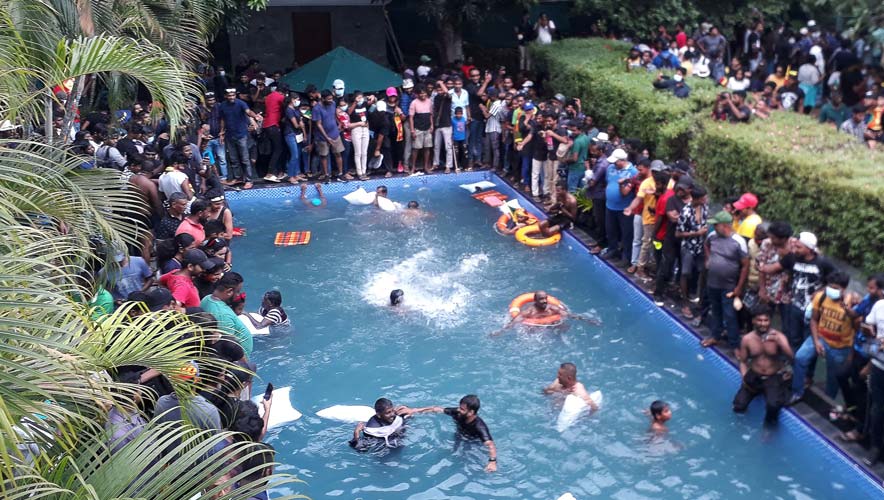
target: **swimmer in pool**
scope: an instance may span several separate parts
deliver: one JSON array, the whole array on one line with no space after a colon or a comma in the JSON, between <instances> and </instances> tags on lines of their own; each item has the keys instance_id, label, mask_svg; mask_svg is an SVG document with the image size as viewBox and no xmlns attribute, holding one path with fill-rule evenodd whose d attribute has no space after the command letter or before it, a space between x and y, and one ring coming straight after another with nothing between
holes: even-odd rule
<instances>
[{"instance_id":1,"label":"swimmer in pool","mask_svg":"<svg viewBox=\"0 0 884 500\"><path fill-rule=\"evenodd\" d=\"M443 413L452 417L456 423L459 434L467 438L474 438L479 440L488 448L489 459L484 471L493 472L497 471L497 450L488 428L482 418L477 415L480 407L479 398L475 395L468 395L461 398L458 407L445 408L438 406L410 409L403 410L404 415L412 415L422 413Z\"/></svg>"},{"instance_id":2,"label":"swimmer in pool","mask_svg":"<svg viewBox=\"0 0 884 500\"><path fill-rule=\"evenodd\" d=\"M401 445L405 430L405 417L409 416L411 410L404 406L395 406L388 398L380 398L375 402L374 407L376 414L366 422L359 422L354 429L353 437L349 442L350 446L360 451L364 451L373 445L377 445L382 442L387 448L395 448Z\"/></svg>"},{"instance_id":3,"label":"swimmer in pool","mask_svg":"<svg viewBox=\"0 0 884 500\"><path fill-rule=\"evenodd\" d=\"M376 196L373 205L379 207L377 199L380 198L388 198L388 191L387 186L381 185L377 187L375 192Z\"/></svg>"},{"instance_id":4,"label":"swimmer in pool","mask_svg":"<svg viewBox=\"0 0 884 500\"><path fill-rule=\"evenodd\" d=\"M528 225L528 213L523 209L518 209L513 212L513 216L507 222L506 228L500 232L505 235L511 235L516 234L517 230Z\"/></svg>"},{"instance_id":5,"label":"swimmer in pool","mask_svg":"<svg viewBox=\"0 0 884 500\"><path fill-rule=\"evenodd\" d=\"M312 207L323 207L327 205L327 200L323 193L321 183L315 183L314 186L317 191L317 197L308 199L306 196L307 184L303 182L300 185L300 200L305 206Z\"/></svg>"},{"instance_id":6,"label":"swimmer in pool","mask_svg":"<svg viewBox=\"0 0 884 500\"><path fill-rule=\"evenodd\" d=\"M650 428L650 431L658 435L664 434L668 432L668 428L665 423L670 420L672 416L672 413L669 404L661 400L655 400L650 406L649 411L652 421Z\"/></svg>"},{"instance_id":7,"label":"swimmer in pool","mask_svg":"<svg viewBox=\"0 0 884 500\"><path fill-rule=\"evenodd\" d=\"M572 363L567 362L561 364L558 370L556 379L550 385L543 389L544 394L560 393L567 394L572 394L584 400L592 411L598 411L598 406L591 398L588 392L583 384L577 380L577 367Z\"/></svg>"},{"instance_id":8,"label":"swimmer in pool","mask_svg":"<svg viewBox=\"0 0 884 500\"><path fill-rule=\"evenodd\" d=\"M523 322L528 319L538 319L559 314L563 319L570 318L581 320L594 325L601 325L600 321L596 319L568 312L565 308L554 305L548 303L548 294L544 291L540 290L535 292L532 306L522 311L514 317L501 329L491 334L492 336L496 336L517 324Z\"/></svg>"},{"instance_id":9,"label":"swimmer in pool","mask_svg":"<svg viewBox=\"0 0 884 500\"><path fill-rule=\"evenodd\" d=\"M396 289L391 292L390 297L390 306L395 307L401 305L404 299L404 291L400 289Z\"/></svg>"}]
</instances>

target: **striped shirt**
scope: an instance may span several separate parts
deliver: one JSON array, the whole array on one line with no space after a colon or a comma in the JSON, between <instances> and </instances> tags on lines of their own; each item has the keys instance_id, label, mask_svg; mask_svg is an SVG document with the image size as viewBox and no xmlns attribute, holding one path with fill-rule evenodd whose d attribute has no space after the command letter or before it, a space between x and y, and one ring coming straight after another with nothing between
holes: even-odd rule
<instances>
[{"instance_id":1,"label":"striped shirt","mask_svg":"<svg viewBox=\"0 0 884 500\"><path fill-rule=\"evenodd\" d=\"M496 100L492 102L489 111L489 115L486 122L485 131L487 133L498 133L502 132L501 121L504 117L505 112L504 107L504 100Z\"/></svg>"}]
</instances>

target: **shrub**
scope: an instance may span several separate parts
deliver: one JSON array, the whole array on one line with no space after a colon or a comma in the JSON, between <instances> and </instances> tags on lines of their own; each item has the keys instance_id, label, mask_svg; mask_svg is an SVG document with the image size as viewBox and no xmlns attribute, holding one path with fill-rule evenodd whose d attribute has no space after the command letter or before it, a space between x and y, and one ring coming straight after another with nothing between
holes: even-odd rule
<instances>
[{"instance_id":1,"label":"shrub","mask_svg":"<svg viewBox=\"0 0 884 500\"><path fill-rule=\"evenodd\" d=\"M580 97L586 112L592 114L599 122L616 124L624 137L638 138L661 157L691 156L697 163L697 173L717 197L734 196L749 190L759 196L761 214L767 218L790 220L796 228L815 231L827 254L844 259L869 271L884 269L884 182L884 154L870 151L835 131L832 126L819 124L812 118L792 113L775 113L767 120L753 119L750 125L715 122L710 119L711 108L720 89L710 80L687 79L692 91L689 99L678 99L668 93L654 90L651 83L656 75L642 72L626 72L624 59L629 47L627 43L598 39L570 39L547 46L534 47L534 56L542 71L549 75L548 85L553 91Z\"/></svg>"}]
</instances>

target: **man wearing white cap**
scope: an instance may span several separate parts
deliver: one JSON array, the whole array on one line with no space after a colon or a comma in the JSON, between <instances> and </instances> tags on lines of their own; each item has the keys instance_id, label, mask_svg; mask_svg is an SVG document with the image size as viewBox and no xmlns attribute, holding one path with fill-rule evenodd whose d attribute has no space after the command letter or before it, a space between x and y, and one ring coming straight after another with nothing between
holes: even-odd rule
<instances>
[{"instance_id":1,"label":"man wearing white cap","mask_svg":"<svg viewBox=\"0 0 884 500\"><path fill-rule=\"evenodd\" d=\"M788 338L793 351L796 351L810 333L809 326L805 324L805 310L815 293L825 285L827 275L835 270L832 263L818 254L817 239L813 233L807 232L801 232L797 240L793 245L792 252L781 258L779 262L760 267L760 271L764 273L776 273L786 269L791 275L790 285L792 298L792 303L788 305L784 319L784 332Z\"/></svg>"},{"instance_id":2,"label":"man wearing white cap","mask_svg":"<svg viewBox=\"0 0 884 500\"><path fill-rule=\"evenodd\" d=\"M604 257L613 260L622 259L629 264L631 260L631 254L633 235L633 221L631 216L627 216L624 211L631 203L635 196L629 180L637 175L638 171L628 159L627 153L619 148L614 150L607 159L609 163L606 172L606 218L605 225L609 246L603 253Z\"/></svg>"},{"instance_id":3,"label":"man wearing white cap","mask_svg":"<svg viewBox=\"0 0 884 500\"><path fill-rule=\"evenodd\" d=\"M333 80L332 86L334 94L336 98L340 98L344 96L345 92L345 85L344 81L340 79Z\"/></svg>"}]
</instances>

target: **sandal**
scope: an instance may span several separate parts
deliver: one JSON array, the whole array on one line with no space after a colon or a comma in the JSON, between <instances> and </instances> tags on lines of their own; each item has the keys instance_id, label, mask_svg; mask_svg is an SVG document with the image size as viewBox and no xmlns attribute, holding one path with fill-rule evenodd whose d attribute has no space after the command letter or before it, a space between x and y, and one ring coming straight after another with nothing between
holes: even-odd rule
<instances>
[{"instance_id":1,"label":"sandal","mask_svg":"<svg viewBox=\"0 0 884 500\"><path fill-rule=\"evenodd\" d=\"M251 182L246 182L243 186L242 188L246 190L250 189L253 187L253 183Z\"/></svg>"}]
</instances>

